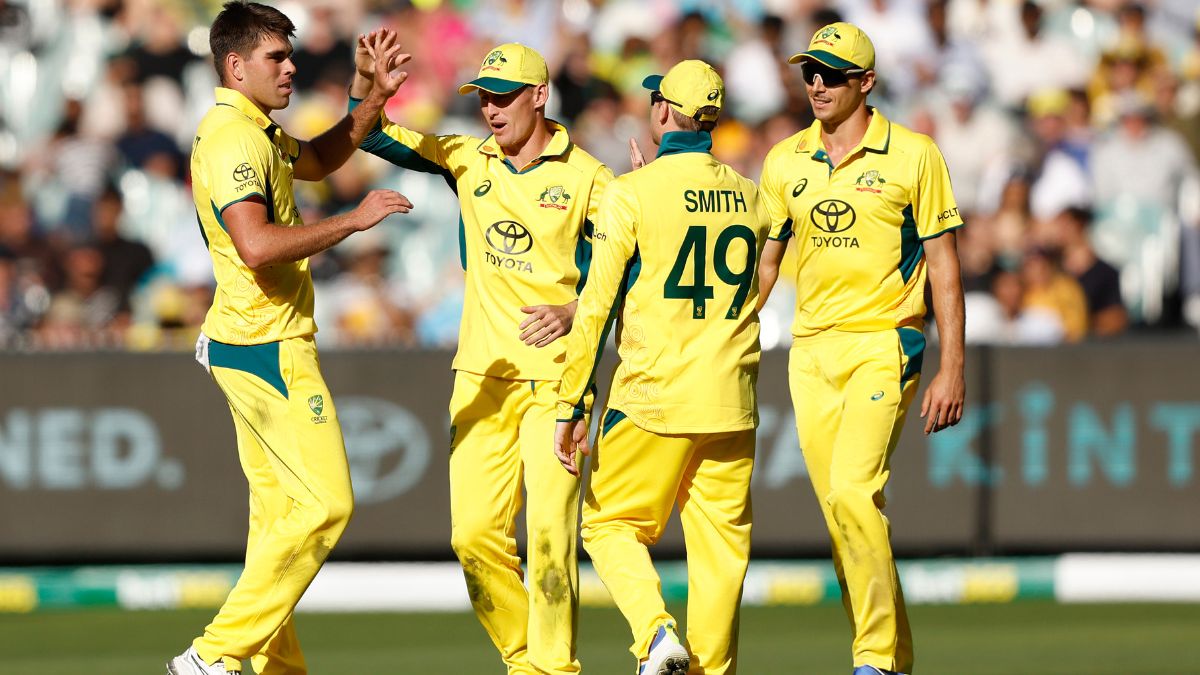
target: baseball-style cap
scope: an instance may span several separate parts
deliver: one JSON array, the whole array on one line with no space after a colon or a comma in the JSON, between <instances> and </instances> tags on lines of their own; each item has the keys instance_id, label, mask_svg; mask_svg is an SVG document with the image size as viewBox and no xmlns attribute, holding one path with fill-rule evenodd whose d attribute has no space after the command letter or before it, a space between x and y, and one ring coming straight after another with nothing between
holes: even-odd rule
<instances>
[{"instance_id":1,"label":"baseball-style cap","mask_svg":"<svg viewBox=\"0 0 1200 675\"><path fill-rule=\"evenodd\" d=\"M812 38L807 50L796 54L789 58L789 63L795 64L807 59L811 59L830 67L841 70L873 70L875 65L875 50L869 37L858 27L846 22L836 22L819 29Z\"/></svg>"},{"instance_id":2,"label":"baseball-style cap","mask_svg":"<svg viewBox=\"0 0 1200 675\"><path fill-rule=\"evenodd\" d=\"M465 95L480 89L496 94L508 94L526 85L548 84L548 70L545 60L536 50L519 43L507 43L498 46L489 52L481 64L477 78L459 87L459 93Z\"/></svg>"},{"instance_id":3,"label":"baseball-style cap","mask_svg":"<svg viewBox=\"0 0 1200 675\"><path fill-rule=\"evenodd\" d=\"M699 60L685 60L675 65L664 75L652 75L645 78L642 84L647 89L660 92L668 103L685 115L703 122L718 120L723 104L725 90L722 78L709 64ZM700 114L701 109L709 106L717 108L715 112Z\"/></svg>"}]
</instances>

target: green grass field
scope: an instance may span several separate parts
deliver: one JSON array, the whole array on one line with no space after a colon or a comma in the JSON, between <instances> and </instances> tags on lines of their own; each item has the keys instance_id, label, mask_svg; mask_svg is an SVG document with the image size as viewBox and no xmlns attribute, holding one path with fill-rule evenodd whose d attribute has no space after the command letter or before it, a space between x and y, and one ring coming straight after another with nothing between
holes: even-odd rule
<instances>
[{"instance_id":1,"label":"green grass field","mask_svg":"<svg viewBox=\"0 0 1200 675\"><path fill-rule=\"evenodd\" d=\"M1008 605L918 606L911 609L917 645L917 672L924 675L1176 675L1200 672L1200 605L1062 605L1026 602ZM0 673L7 675L136 675L164 673L164 660L182 650L209 617L209 611L133 612L96 610L0 615ZM499 675L503 672L483 631L469 614L302 614L297 621L311 671L316 675L449 673L471 675ZM799 608L749 608L743 611L740 668L741 675L849 674L848 629L839 607L822 606ZM581 616L580 654L585 671L599 675L627 675L634 672L627 629L616 610L587 608Z\"/></svg>"}]
</instances>

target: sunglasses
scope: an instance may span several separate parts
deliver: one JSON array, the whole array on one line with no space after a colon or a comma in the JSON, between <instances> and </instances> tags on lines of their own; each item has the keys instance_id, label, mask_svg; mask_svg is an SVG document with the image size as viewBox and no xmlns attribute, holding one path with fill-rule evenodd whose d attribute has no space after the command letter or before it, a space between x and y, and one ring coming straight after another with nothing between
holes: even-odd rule
<instances>
[{"instance_id":1,"label":"sunglasses","mask_svg":"<svg viewBox=\"0 0 1200 675\"><path fill-rule=\"evenodd\" d=\"M801 65L801 70L803 81L810 86L814 84L817 76L820 76L825 87L839 87L847 84L849 80L862 76L866 71L862 69L853 69L841 70L808 61Z\"/></svg>"},{"instance_id":2,"label":"sunglasses","mask_svg":"<svg viewBox=\"0 0 1200 675\"><path fill-rule=\"evenodd\" d=\"M660 91L652 91L650 94L651 105L661 102L665 102L680 108L681 104L665 98Z\"/></svg>"}]
</instances>

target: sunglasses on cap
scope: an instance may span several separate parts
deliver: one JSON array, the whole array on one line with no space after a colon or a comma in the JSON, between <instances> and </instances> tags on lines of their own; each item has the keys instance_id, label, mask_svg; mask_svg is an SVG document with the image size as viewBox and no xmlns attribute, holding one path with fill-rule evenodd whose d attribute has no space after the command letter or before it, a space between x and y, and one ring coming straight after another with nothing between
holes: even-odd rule
<instances>
[{"instance_id":1,"label":"sunglasses on cap","mask_svg":"<svg viewBox=\"0 0 1200 675\"><path fill-rule=\"evenodd\" d=\"M817 76L820 76L825 87L838 87L847 84L850 79L862 76L866 71L862 69L852 69L842 70L829 67L811 60L807 60L801 64L801 70L803 81L808 85L813 85Z\"/></svg>"}]
</instances>

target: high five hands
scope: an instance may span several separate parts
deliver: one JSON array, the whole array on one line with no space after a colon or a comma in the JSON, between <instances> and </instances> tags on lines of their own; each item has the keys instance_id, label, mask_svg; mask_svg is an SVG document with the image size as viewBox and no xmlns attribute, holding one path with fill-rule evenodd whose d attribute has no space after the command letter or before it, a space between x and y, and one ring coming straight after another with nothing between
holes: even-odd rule
<instances>
[{"instance_id":1,"label":"high five hands","mask_svg":"<svg viewBox=\"0 0 1200 675\"><path fill-rule=\"evenodd\" d=\"M357 73L372 84L372 88L390 98L408 78L408 71L397 70L412 59L412 55L401 51L401 46L397 44L397 33L389 29L378 29L366 34L359 34L355 52L355 65Z\"/></svg>"}]
</instances>

